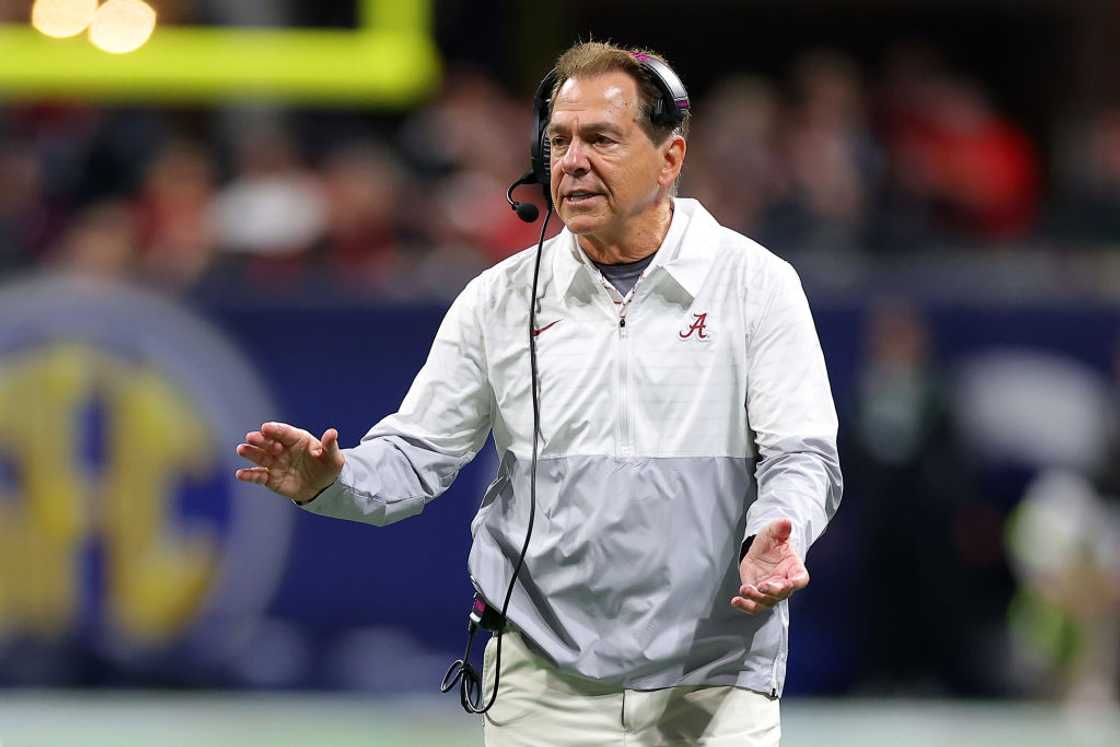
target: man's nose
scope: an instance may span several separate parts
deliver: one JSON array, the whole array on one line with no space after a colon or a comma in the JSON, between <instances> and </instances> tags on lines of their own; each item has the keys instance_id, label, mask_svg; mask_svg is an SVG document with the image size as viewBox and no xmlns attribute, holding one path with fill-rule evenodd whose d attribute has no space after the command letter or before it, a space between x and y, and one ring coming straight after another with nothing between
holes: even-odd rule
<instances>
[{"instance_id":1,"label":"man's nose","mask_svg":"<svg viewBox=\"0 0 1120 747\"><path fill-rule=\"evenodd\" d=\"M557 163L557 168L563 173L577 175L589 169L589 163L582 145L578 139L573 139Z\"/></svg>"}]
</instances>

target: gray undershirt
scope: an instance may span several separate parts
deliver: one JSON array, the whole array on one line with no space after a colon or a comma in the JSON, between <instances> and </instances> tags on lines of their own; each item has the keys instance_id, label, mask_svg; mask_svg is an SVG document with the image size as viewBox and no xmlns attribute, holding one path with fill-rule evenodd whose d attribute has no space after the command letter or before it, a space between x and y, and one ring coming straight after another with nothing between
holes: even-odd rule
<instances>
[{"instance_id":1,"label":"gray undershirt","mask_svg":"<svg viewBox=\"0 0 1120 747\"><path fill-rule=\"evenodd\" d=\"M624 297L630 292L643 272L651 262L656 253L655 252L643 258L632 262L613 264L594 263L601 273L618 291Z\"/></svg>"}]
</instances>

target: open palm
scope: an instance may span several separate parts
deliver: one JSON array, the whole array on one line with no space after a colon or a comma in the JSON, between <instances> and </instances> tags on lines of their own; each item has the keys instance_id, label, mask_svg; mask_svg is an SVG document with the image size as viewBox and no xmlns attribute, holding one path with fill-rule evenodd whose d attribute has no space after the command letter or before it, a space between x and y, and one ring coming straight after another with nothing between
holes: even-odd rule
<instances>
[{"instance_id":1,"label":"open palm","mask_svg":"<svg viewBox=\"0 0 1120 747\"><path fill-rule=\"evenodd\" d=\"M263 485L277 493L301 503L307 502L337 478L346 460L338 445L338 432L330 427L320 440L307 431L283 423L269 422L262 425L260 430L247 433L245 442L238 445L235 452L257 466L237 470L235 476L240 480Z\"/></svg>"},{"instance_id":2,"label":"open palm","mask_svg":"<svg viewBox=\"0 0 1120 747\"><path fill-rule=\"evenodd\" d=\"M795 591L806 587L809 582L809 575L802 560L789 542L793 524L787 519L777 519L756 535L746 555L740 563L741 586L738 595L731 600L732 606L749 614L756 614L771 608L788 597Z\"/></svg>"}]
</instances>

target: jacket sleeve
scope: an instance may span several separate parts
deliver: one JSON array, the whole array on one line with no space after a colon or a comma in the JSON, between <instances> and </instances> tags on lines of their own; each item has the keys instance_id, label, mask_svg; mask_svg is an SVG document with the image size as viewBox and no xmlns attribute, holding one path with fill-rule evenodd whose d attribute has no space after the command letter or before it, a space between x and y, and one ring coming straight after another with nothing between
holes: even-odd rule
<instances>
[{"instance_id":1,"label":"jacket sleeve","mask_svg":"<svg viewBox=\"0 0 1120 747\"><path fill-rule=\"evenodd\" d=\"M747 515L746 538L752 537L777 518L789 518L794 525L790 541L803 560L808 547L821 535L840 504L843 484L836 447L837 420L823 356L804 290L793 267L779 259L769 269L768 295L764 285L761 295L765 298L748 341L747 415L760 459L756 467L758 494Z\"/></svg>"},{"instance_id":2,"label":"jacket sleeve","mask_svg":"<svg viewBox=\"0 0 1120 747\"><path fill-rule=\"evenodd\" d=\"M356 447L343 450L346 460L339 478L314 499L301 505L304 509L317 514L383 526L420 513L428 502L442 494L485 442L491 426L491 393L485 365L479 298L481 279L476 277L455 300L441 324L427 358L397 412L384 418L369 430Z\"/></svg>"}]
</instances>

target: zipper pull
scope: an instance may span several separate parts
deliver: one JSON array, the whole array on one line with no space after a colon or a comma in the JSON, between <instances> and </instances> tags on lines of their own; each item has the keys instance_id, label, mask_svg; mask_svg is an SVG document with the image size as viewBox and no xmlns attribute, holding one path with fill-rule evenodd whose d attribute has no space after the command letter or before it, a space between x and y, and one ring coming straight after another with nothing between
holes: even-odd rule
<instances>
[{"instance_id":1,"label":"zipper pull","mask_svg":"<svg viewBox=\"0 0 1120 747\"><path fill-rule=\"evenodd\" d=\"M624 317L620 317L619 324L620 336L625 337L626 335L626 318Z\"/></svg>"}]
</instances>

